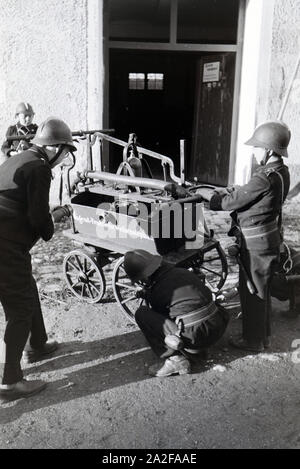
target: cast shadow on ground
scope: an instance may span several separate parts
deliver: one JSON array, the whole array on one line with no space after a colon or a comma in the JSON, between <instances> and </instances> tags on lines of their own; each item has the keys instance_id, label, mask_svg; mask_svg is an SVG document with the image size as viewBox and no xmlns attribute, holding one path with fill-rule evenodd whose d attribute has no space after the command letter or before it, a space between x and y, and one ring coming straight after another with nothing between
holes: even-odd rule
<instances>
[{"instance_id":1,"label":"cast shadow on ground","mask_svg":"<svg viewBox=\"0 0 300 469\"><path fill-rule=\"evenodd\" d=\"M149 366L157 360L145 341L140 331L137 331L92 342L80 342L76 341L62 344L54 357L48 360L25 367L25 377L34 373L34 379L42 372L50 373L56 371L61 375L59 370L63 370L63 378L50 382L45 391L30 398L18 400L10 403L6 403L0 407L0 423L4 424L16 420L24 414L43 408L91 395L97 394L110 389L149 379L157 379L149 376L147 371ZM204 372L204 367L200 361L195 368L194 373ZM70 367L78 368L69 372Z\"/></svg>"},{"instance_id":2,"label":"cast shadow on ground","mask_svg":"<svg viewBox=\"0 0 300 469\"><path fill-rule=\"evenodd\" d=\"M145 349L146 345L140 332L138 331L91 342L83 342L75 341L62 344L53 358L28 366L24 370L25 379L28 375L34 374L35 380L41 372L51 373L56 371L60 378L54 381L50 381L45 391L27 399L22 399L3 404L0 408L0 423L4 424L17 419L23 414L64 402L98 393L113 388L140 381L149 378L146 372L145 362L151 364L154 358L149 348ZM77 367L77 369L70 370L71 367ZM29 379L34 379L30 375Z\"/></svg>"},{"instance_id":3,"label":"cast shadow on ground","mask_svg":"<svg viewBox=\"0 0 300 469\"><path fill-rule=\"evenodd\" d=\"M150 379L161 379L148 376L147 368L157 360L139 330L128 333L91 342L82 342L78 341L63 343L53 358L25 367L25 376L33 374L35 379L43 372L51 374L56 372L63 377L49 383L45 391L35 396L5 404L0 407L0 423L4 424L15 420L26 414L36 410L76 399L98 394L111 389ZM193 365L193 374L201 374L218 364L229 367L232 362L251 353L228 348L227 340L230 334L240 328L240 321L231 320L231 325L222 339L210 349L208 362L200 360ZM281 351L287 351L288 342L280 345ZM162 379L178 379L176 377ZM285 328L283 322L281 326Z\"/></svg>"}]
</instances>

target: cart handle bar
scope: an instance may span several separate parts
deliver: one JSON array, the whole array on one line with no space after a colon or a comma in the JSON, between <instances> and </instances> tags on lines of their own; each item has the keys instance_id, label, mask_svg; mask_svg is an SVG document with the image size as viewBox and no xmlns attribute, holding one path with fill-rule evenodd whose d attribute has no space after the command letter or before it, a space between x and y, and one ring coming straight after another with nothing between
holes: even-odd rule
<instances>
[{"instance_id":1,"label":"cart handle bar","mask_svg":"<svg viewBox=\"0 0 300 469\"><path fill-rule=\"evenodd\" d=\"M171 158L153 151L145 149L145 148L138 146L136 147L137 151L142 154L145 155L161 160L161 161L163 165L169 165L170 171L170 176L173 181L179 183L177 184L181 184L181 178L175 176L174 165L173 161ZM102 138L103 139L121 146L124 147L128 146L128 142L123 141L114 137L107 135L102 132L95 132L94 137Z\"/></svg>"},{"instance_id":2,"label":"cart handle bar","mask_svg":"<svg viewBox=\"0 0 300 469\"><path fill-rule=\"evenodd\" d=\"M9 136L5 139L8 141L19 141L23 140L28 141L32 140L35 136L35 134L28 134L26 135L21 136L19 135L15 135ZM73 137L82 137L86 135L92 135L97 134L100 132L97 130L92 130L86 131L81 130L77 131L73 131L72 134ZM113 133L116 131L113 129L105 129L100 131L102 132L101 133L105 135L106 134Z\"/></svg>"}]
</instances>

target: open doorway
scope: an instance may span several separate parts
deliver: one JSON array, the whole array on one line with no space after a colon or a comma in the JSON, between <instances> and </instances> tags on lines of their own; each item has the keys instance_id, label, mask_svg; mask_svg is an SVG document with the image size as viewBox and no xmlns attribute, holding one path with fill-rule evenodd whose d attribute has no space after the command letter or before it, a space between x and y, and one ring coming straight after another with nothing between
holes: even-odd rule
<instances>
[{"instance_id":1,"label":"open doorway","mask_svg":"<svg viewBox=\"0 0 300 469\"><path fill-rule=\"evenodd\" d=\"M235 140L242 47L243 16L245 12L245 0L166 0L127 0L108 0L108 10L109 70L107 74L109 86L109 127L115 128L116 136L126 141L130 133L136 133L141 146L173 158L177 175L179 168L180 139L186 141L186 176L191 179L196 177L199 181L226 186L230 178L235 159ZM123 158L113 149L110 153L110 169L114 171Z\"/></svg>"},{"instance_id":2,"label":"open doorway","mask_svg":"<svg viewBox=\"0 0 300 469\"><path fill-rule=\"evenodd\" d=\"M131 132L137 133L138 141L143 147L171 157L178 172L179 156L179 139L186 139L188 146L191 142L195 91L195 77L196 57L188 57L182 53L112 50L110 60L110 126L116 130L116 135L126 140Z\"/></svg>"},{"instance_id":3,"label":"open doorway","mask_svg":"<svg viewBox=\"0 0 300 469\"><path fill-rule=\"evenodd\" d=\"M156 51L110 50L110 127L115 129L117 137L127 141L129 133L136 133L140 145L146 148L171 157L175 165L175 170L179 175L179 151L181 138L186 141L186 162L187 174L189 178L197 177L200 181L216 184L227 184L229 161L234 79L234 53L212 54ZM113 155L113 171L121 161L121 155ZM157 177L160 169L156 164L153 169Z\"/></svg>"}]
</instances>

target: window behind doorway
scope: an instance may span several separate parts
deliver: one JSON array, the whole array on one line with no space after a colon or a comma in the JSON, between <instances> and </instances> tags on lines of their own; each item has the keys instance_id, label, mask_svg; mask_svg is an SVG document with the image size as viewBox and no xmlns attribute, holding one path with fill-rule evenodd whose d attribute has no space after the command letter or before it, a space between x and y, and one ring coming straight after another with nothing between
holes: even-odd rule
<instances>
[{"instance_id":1,"label":"window behind doorway","mask_svg":"<svg viewBox=\"0 0 300 469\"><path fill-rule=\"evenodd\" d=\"M151 42L171 43L174 38L176 43L197 44L206 43L233 44L237 43L237 28L239 5L239 0L113 0L109 0L109 40L114 41ZM176 37L171 38L172 34Z\"/></svg>"}]
</instances>

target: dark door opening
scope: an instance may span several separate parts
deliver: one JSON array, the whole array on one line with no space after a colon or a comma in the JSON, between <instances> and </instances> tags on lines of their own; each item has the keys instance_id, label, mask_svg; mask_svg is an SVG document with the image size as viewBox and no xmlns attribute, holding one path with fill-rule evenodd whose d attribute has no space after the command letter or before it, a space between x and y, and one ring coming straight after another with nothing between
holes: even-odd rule
<instances>
[{"instance_id":1,"label":"dark door opening","mask_svg":"<svg viewBox=\"0 0 300 469\"><path fill-rule=\"evenodd\" d=\"M152 51L122 51L112 50L110 57L110 126L116 130L116 136L127 141L129 133L137 133L139 143L146 148L168 156L173 159L178 174L179 168L179 139L187 139L187 144L191 143L195 88L195 74L196 60L179 53ZM134 82L135 74L138 74L136 88Z\"/></svg>"},{"instance_id":2,"label":"dark door opening","mask_svg":"<svg viewBox=\"0 0 300 469\"><path fill-rule=\"evenodd\" d=\"M186 139L186 160L187 174L189 178L197 177L200 181L226 185L228 176L230 140L230 130L227 124L231 125L234 78L234 61L223 58L234 54L220 54L216 56L204 55L198 52L178 52L123 50L110 49L110 95L109 99L110 127L115 129L115 136L126 141L130 133L136 133L140 145L146 148L171 157L175 165L175 173L179 175L180 139ZM210 88L207 81L203 82L204 61L219 62L220 73L218 81L214 75L211 79L217 81L215 86L212 81ZM114 149L110 153L110 170L115 171L122 159L122 152ZM224 159L219 172L209 170L220 157ZM163 176L160 167L151 161L155 177ZM233 73L227 73L227 69L233 71Z\"/></svg>"}]
</instances>

